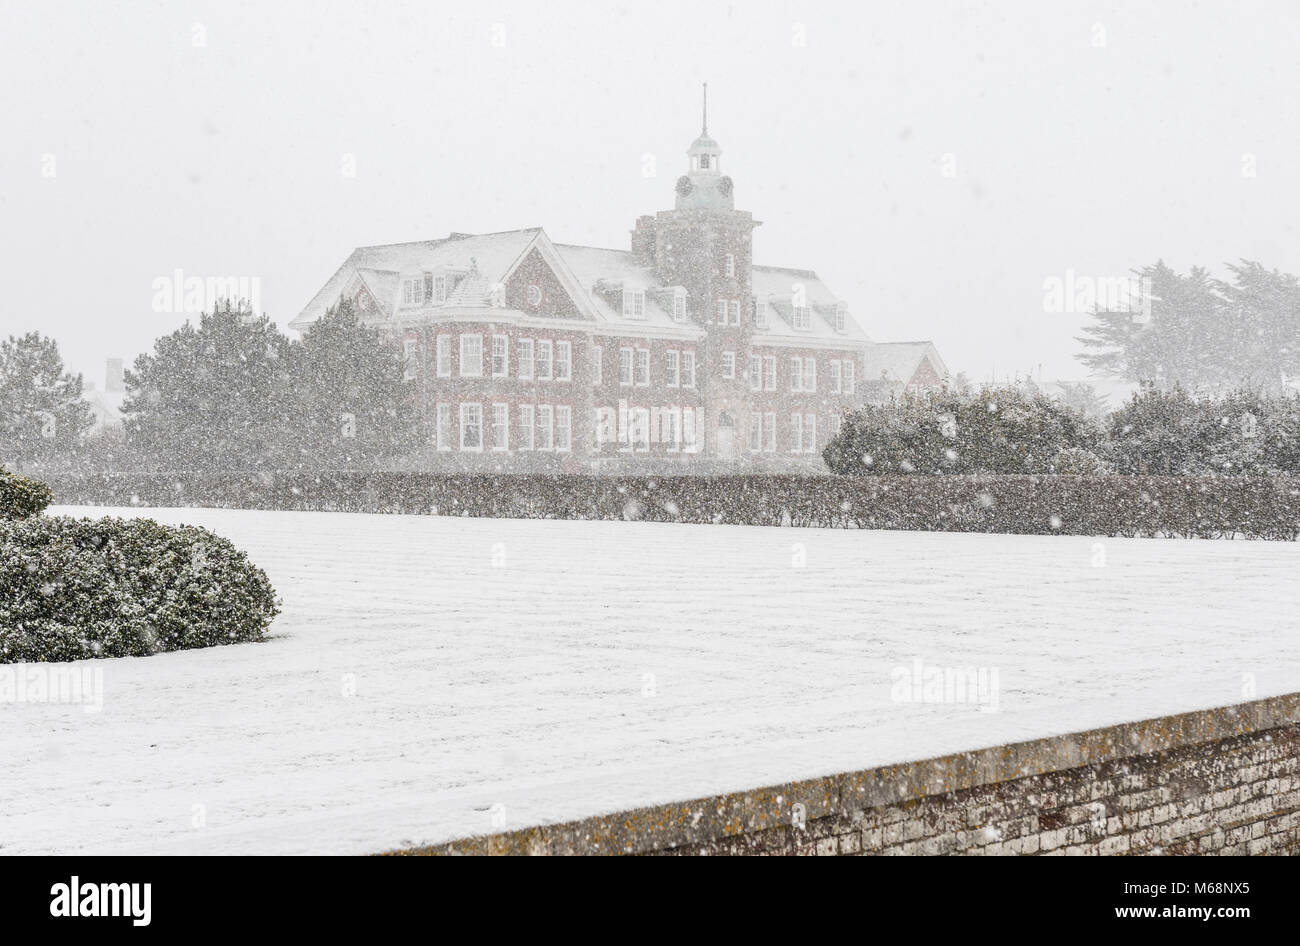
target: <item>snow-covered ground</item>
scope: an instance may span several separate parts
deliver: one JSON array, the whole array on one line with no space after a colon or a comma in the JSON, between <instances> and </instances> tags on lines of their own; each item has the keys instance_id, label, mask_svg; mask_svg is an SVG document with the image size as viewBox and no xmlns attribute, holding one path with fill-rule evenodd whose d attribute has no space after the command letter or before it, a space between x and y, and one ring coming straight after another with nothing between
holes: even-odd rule
<instances>
[{"instance_id":1,"label":"snow-covered ground","mask_svg":"<svg viewBox=\"0 0 1300 946\"><path fill-rule=\"evenodd\" d=\"M785 529L613 522L529 521L259 511L59 509L51 513L140 515L207 526L229 537L266 569L285 604L268 643L84 663L103 670L103 711L62 704L0 703L0 853L355 853L375 851L868 767L1300 690L1300 544ZM897 700L893 669L924 666L997 668L997 707Z\"/></svg>"}]
</instances>

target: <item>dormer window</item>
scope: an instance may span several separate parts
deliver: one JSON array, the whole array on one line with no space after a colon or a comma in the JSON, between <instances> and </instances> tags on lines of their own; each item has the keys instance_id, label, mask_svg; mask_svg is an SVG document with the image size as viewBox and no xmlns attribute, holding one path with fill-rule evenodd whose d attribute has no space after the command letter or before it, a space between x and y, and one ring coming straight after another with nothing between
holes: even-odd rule
<instances>
[{"instance_id":1,"label":"dormer window","mask_svg":"<svg viewBox=\"0 0 1300 946\"><path fill-rule=\"evenodd\" d=\"M844 303L836 303L834 313L834 323L836 332L843 333L846 331L846 309Z\"/></svg>"},{"instance_id":2,"label":"dormer window","mask_svg":"<svg viewBox=\"0 0 1300 946\"><path fill-rule=\"evenodd\" d=\"M673 294L673 305L672 314L673 320L680 323L686 321L686 292L679 290Z\"/></svg>"},{"instance_id":3,"label":"dormer window","mask_svg":"<svg viewBox=\"0 0 1300 946\"><path fill-rule=\"evenodd\" d=\"M624 316L630 318L641 319L645 317L645 290L623 289L622 294L622 312Z\"/></svg>"},{"instance_id":4,"label":"dormer window","mask_svg":"<svg viewBox=\"0 0 1300 946\"><path fill-rule=\"evenodd\" d=\"M402 302L403 306L418 305L424 303L423 284L422 279L418 278L412 278L402 280Z\"/></svg>"},{"instance_id":5,"label":"dormer window","mask_svg":"<svg viewBox=\"0 0 1300 946\"><path fill-rule=\"evenodd\" d=\"M810 309L806 306L793 306L792 311L792 325L797 330L806 331L810 330L811 326Z\"/></svg>"},{"instance_id":6,"label":"dormer window","mask_svg":"<svg viewBox=\"0 0 1300 946\"><path fill-rule=\"evenodd\" d=\"M768 305L766 301L761 299L755 299L754 323L756 328L764 330L768 328Z\"/></svg>"},{"instance_id":7,"label":"dormer window","mask_svg":"<svg viewBox=\"0 0 1300 946\"><path fill-rule=\"evenodd\" d=\"M444 303L447 298L447 277L440 275L433 277L432 286L432 301L438 303Z\"/></svg>"}]
</instances>

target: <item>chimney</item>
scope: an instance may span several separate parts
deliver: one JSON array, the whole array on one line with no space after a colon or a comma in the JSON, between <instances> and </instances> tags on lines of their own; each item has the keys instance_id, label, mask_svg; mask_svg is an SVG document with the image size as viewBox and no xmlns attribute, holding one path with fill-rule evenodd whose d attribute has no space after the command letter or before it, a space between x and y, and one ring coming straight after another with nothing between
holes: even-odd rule
<instances>
[{"instance_id":1,"label":"chimney","mask_svg":"<svg viewBox=\"0 0 1300 946\"><path fill-rule=\"evenodd\" d=\"M655 261L656 245L655 218L650 215L642 215L636 219L636 227L631 233L631 251L634 263L641 266L652 266Z\"/></svg>"},{"instance_id":2,"label":"chimney","mask_svg":"<svg viewBox=\"0 0 1300 946\"><path fill-rule=\"evenodd\" d=\"M123 360L119 358L111 358L106 360L105 381L105 393L118 393L124 391L124 383Z\"/></svg>"}]
</instances>

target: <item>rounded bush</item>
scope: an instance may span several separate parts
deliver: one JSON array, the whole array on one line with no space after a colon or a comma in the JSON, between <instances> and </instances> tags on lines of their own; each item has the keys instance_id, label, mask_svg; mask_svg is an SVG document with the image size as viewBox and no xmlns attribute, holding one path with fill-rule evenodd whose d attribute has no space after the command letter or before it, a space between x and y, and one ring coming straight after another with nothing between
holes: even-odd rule
<instances>
[{"instance_id":1,"label":"rounded bush","mask_svg":"<svg viewBox=\"0 0 1300 946\"><path fill-rule=\"evenodd\" d=\"M0 523L0 662L71 660L98 657L143 656L168 651L261 640L280 607L266 574L227 540L198 526L167 526L148 519L39 517Z\"/></svg>"},{"instance_id":2,"label":"rounded bush","mask_svg":"<svg viewBox=\"0 0 1300 946\"><path fill-rule=\"evenodd\" d=\"M24 519L42 513L52 500L52 492L46 484L15 474L0 467L0 520Z\"/></svg>"}]
</instances>

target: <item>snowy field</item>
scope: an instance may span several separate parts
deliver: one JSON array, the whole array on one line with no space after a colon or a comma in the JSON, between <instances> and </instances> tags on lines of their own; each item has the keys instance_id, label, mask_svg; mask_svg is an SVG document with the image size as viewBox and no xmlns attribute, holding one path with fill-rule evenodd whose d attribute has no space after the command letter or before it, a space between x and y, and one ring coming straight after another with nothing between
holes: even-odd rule
<instances>
[{"instance_id":1,"label":"snowy field","mask_svg":"<svg viewBox=\"0 0 1300 946\"><path fill-rule=\"evenodd\" d=\"M103 670L103 711L62 704L0 703L0 853L363 853L869 767L1300 690L1300 548L1298 544L817 530L608 522L527 521L259 511L51 509L51 513L139 515L207 526L231 538L267 570L285 605L267 643L84 663ZM997 668L996 703L899 701L891 671L925 666Z\"/></svg>"}]
</instances>

